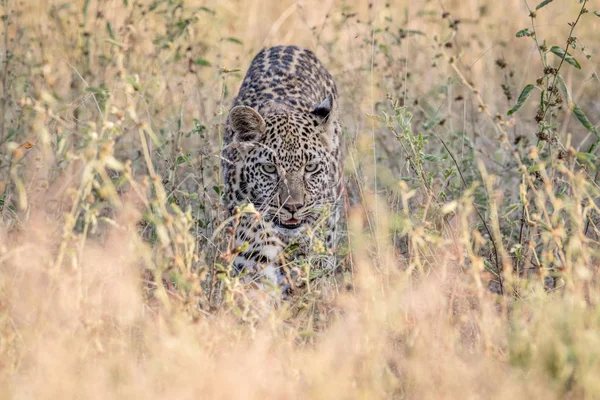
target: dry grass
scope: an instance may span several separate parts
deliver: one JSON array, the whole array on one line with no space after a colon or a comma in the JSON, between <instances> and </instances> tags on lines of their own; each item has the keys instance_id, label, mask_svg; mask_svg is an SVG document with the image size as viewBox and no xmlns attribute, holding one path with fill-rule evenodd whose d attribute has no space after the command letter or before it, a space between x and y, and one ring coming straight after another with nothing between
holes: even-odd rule
<instances>
[{"instance_id":1,"label":"dry grass","mask_svg":"<svg viewBox=\"0 0 600 400\"><path fill-rule=\"evenodd\" d=\"M592 2L556 0L539 9L532 20L525 1L353 1L49 0L2 0L0 131L0 398L507 398L600 398L600 345L597 153L599 111L596 39L600 23ZM229 273L229 255L220 200L220 138L229 106L252 56L263 46L292 43L313 49L334 75L339 86L347 149L348 241L338 253L348 255L335 276L317 276L301 294L268 313L258 313L255 302ZM524 107L507 117L526 84L536 85ZM569 53L580 63L561 57L575 20ZM514 33L525 28L536 35L517 38ZM583 4L591 11L578 19Z\"/></svg>"}]
</instances>

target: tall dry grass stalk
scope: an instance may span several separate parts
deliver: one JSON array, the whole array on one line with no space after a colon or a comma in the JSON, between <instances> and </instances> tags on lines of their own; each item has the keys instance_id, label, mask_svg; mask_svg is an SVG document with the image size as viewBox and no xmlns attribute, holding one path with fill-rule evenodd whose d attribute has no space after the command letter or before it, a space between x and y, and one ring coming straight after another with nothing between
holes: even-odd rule
<instances>
[{"instance_id":1,"label":"tall dry grass stalk","mask_svg":"<svg viewBox=\"0 0 600 400\"><path fill-rule=\"evenodd\" d=\"M599 398L600 355L598 266L598 84L595 37L600 19L592 1L396 1L382 2L117 0L35 1L2 0L0 54L0 221L0 398L507 398ZM291 43L313 49L335 76L339 89L347 152L346 242L337 250L341 264L334 275L311 269L311 259L296 261L312 278L295 296L266 312L231 272L232 249L221 203L220 150L226 114L252 56L263 46Z\"/></svg>"}]
</instances>

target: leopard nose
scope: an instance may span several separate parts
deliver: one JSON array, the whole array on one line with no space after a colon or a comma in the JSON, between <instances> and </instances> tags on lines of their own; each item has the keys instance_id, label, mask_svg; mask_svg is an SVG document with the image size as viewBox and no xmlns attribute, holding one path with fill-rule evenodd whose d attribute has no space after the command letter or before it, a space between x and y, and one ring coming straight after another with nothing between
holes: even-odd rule
<instances>
[{"instance_id":1,"label":"leopard nose","mask_svg":"<svg viewBox=\"0 0 600 400\"><path fill-rule=\"evenodd\" d=\"M283 207L284 209L293 214L303 207L303 203L287 203L283 205Z\"/></svg>"}]
</instances>

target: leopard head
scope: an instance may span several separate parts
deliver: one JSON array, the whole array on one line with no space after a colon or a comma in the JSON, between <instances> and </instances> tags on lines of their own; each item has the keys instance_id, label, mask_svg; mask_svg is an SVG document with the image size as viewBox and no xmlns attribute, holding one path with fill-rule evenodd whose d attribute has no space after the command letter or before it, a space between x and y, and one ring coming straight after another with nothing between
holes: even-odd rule
<instances>
[{"instance_id":1,"label":"leopard head","mask_svg":"<svg viewBox=\"0 0 600 400\"><path fill-rule=\"evenodd\" d=\"M305 112L277 103L269 102L256 109L245 106L234 107L229 114L228 123L233 135L233 143L239 149L241 162L236 165L236 177L237 185L234 195L237 202L250 201L263 214L265 219L273 221L277 228L285 232L298 230L308 224L314 224L323 211L335 202L341 184L339 159L340 145L340 128L337 118L337 110L334 97L330 95L310 112Z\"/></svg>"}]
</instances>

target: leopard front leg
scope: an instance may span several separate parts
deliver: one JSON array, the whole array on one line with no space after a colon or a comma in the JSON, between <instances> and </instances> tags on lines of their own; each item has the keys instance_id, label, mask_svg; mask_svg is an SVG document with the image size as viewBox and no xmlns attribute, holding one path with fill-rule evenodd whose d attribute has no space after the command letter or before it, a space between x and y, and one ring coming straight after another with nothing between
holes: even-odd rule
<instances>
[{"instance_id":1,"label":"leopard front leg","mask_svg":"<svg viewBox=\"0 0 600 400\"><path fill-rule=\"evenodd\" d=\"M243 283L251 284L258 289L264 290L269 288L273 289L273 294L278 296L287 286L287 278L283 267L283 251L286 245L279 237L271 222L265 221L253 215L242 215L235 229L235 246L241 250L233 261L234 273L239 274L244 274Z\"/></svg>"}]
</instances>

